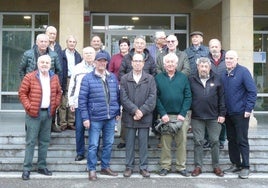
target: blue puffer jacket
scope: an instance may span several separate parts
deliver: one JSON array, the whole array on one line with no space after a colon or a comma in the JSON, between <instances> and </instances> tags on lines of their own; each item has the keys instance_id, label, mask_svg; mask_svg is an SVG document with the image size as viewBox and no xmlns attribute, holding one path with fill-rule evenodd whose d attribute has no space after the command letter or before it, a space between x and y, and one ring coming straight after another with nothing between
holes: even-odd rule
<instances>
[{"instance_id":1,"label":"blue puffer jacket","mask_svg":"<svg viewBox=\"0 0 268 188\"><path fill-rule=\"evenodd\" d=\"M84 121L88 120L93 121L98 121L110 119L114 118L116 116L120 115L120 106L119 89L118 82L116 76L112 73L107 72L106 77L106 82L108 86L108 97L107 97L103 83L102 78L96 74L94 68L93 72L86 74L82 80L79 94L78 105L81 112L82 120Z\"/></svg>"}]
</instances>

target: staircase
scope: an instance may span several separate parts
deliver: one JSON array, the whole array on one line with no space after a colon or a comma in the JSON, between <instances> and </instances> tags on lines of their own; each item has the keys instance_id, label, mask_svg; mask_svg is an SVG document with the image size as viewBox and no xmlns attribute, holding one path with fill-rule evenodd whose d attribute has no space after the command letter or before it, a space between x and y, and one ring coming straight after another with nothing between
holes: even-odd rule
<instances>
[{"instance_id":1,"label":"staircase","mask_svg":"<svg viewBox=\"0 0 268 188\"><path fill-rule=\"evenodd\" d=\"M86 159L78 162L74 161L76 155L75 146L75 131L68 130L61 133L52 133L51 139L51 143L48 150L47 163L49 169L60 172L81 172L86 171ZM24 157L25 141L25 132L9 133L4 133L0 133L0 171L21 171ZM268 172L268 134L261 134L251 131L249 135L250 147L251 150L250 155L251 170L255 172ZM116 134L112 152L111 167L114 171L122 172L125 168L125 149L119 149L116 147L120 140ZM157 148L159 140L152 135L151 134L149 142L151 147L149 149L149 171L158 171L160 167L159 168L158 161L159 163L161 149ZM192 134L188 134L187 151L187 169L191 171L194 167L193 162L193 147ZM227 147L227 142L224 149L220 151L220 160L221 168L223 169L227 168L230 164ZM210 149L204 149L204 165L202 170L205 172L212 172L211 162ZM138 158L138 150L136 150L136 170L138 170L139 159ZM34 168L37 160L37 146L36 148L34 158ZM98 165L97 170L100 170L100 165ZM173 159L174 157L174 150L173 152Z\"/></svg>"}]
</instances>

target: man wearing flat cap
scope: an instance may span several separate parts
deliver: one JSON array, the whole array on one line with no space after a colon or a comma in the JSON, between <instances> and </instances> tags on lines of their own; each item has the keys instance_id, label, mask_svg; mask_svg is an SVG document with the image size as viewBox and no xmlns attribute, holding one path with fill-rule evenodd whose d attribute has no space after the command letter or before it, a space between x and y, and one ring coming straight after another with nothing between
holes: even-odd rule
<instances>
[{"instance_id":1,"label":"man wearing flat cap","mask_svg":"<svg viewBox=\"0 0 268 188\"><path fill-rule=\"evenodd\" d=\"M192 31L194 32L190 33L191 41L191 46L185 49L185 51L188 57L190 63L191 71L190 75L195 75L197 71L197 66L196 61L201 57L208 57L209 52L209 48L208 47L203 45L203 33L199 31Z\"/></svg>"},{"instance_id":2,"label":"man wearing flat cap","mask_svg":"<svg viewBox=\"0 0 268 188\"><path fill-rule=\"evenodd\" d=\"M113 141L114 143L114 135L115 121L119 118L120 112L119 91L119 87L117 79L115 75L107 71L106 68L108 61L108 57L106 53L100 52L95 56L95 67L93 71L84 76L82 80L79 94L78 105L81 112L81 115L84 127L88 130L89 141L87 163L87 168L89 172L89 180L93 181L97 179L96 173L97 157L97 149L99 145L99 137L102 131L102 143L101 170L100 174L112 176L117 176L118 174L114 172L110 169L110 163Z\"/></svg>"}]
</instances>

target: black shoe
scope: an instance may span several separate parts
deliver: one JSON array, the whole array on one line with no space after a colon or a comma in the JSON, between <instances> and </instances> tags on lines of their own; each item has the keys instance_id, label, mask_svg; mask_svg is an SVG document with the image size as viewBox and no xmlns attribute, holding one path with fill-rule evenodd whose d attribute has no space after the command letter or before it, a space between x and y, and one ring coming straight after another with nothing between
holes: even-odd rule
<instances>
[{"instance_id":1,"label":"black shoe","mask_svg":"<svg viewBox=\"0 0 268 188\"><path fill-rule=\"evenodd\" d=\"M122 149L120 148L125 148L126 144L124 143L119 143L117 146L117 148Z\"/></svg>"},{"instance_id":2,"label":"black shoe","mask_svg":"<svg viewBox=\"0 0 268 188\"><path fill-rule=\"evenodd\" d=\"M52 176L52 172L50 171L46 168L42 169L38 169L37 173L38 172L40 174L47 175L48 176Z\"/></svg>"},{"instance_id":3,"label":"black shoe","mask_svg":"<svg viewBox=\"0 0 268 188\"><path fill-rule=\"evenodd\" d=\"M162 169L159 171L159 175L162 176L166 176L168 174L169 170L167 169Z\"/></svg>"},{"instance_id":4,"label":"black shoe","mask_svg":"<svg viewBox=\"0 0 268 188\"><path fill-rule=\"evenodd\" d=\"M183 176L188 177L190 176L189 172L185 169L184 170L178 171L176 172Z\"/></svg>"},{"instance_id":5,"label":"black shoe","mask_svg":"<svg viewBox=\"0 0 268 188\"><path fill-rule=\"evenodd\" d=\"M77 155L75 159L75 161L80 161L84 159L85 157L82 155Z\"/></svg>"},{"instance_id":6,"label":"black shoe","mask_svg":"<svg viewBox=\"0 0 268 188\"><path fill-rule=\"evenodd\" d=\"M209 142L205 142L203 146L203 148L210 148L211 146Z\"/></svg>"},{"instance_id":7,"label":"black shoe","mask_svg":"<svg viewBox=\"0 0 268 188\"><path fill-rule=\"evenodd\" d=\"M25 180L29 180L30 178L30 171L24 170L22 174L22 179Z\"/></svg>"}]
</instances>

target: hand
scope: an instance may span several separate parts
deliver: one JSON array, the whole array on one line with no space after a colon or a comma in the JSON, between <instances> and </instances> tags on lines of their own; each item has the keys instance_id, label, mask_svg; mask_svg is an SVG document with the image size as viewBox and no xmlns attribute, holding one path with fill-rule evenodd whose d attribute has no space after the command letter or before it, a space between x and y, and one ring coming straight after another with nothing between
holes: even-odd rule
<instances>
[{"instance_id":1,"label":"hand","mask_svg":"<svg viewBox=\"0 0 268 188\"><path fill-rule=\"evenodd\" d=\"M142 111L138 109L137 111L136 109L135 116L139 119L140 119L144 116L143 115Z\"/></svg>"},{"instance_id":2,"label":"hand","mask_svg":"<svg viewBox=\"0 0 268 188\"><path fill-rule=\"evenodd\" d=\"M177 120L180 121L184 121L185 120L185 116L184 118L183 116L179 114L177 117Z\"/></svg>"},{"instance_id":3,"label":"hand","mask_svg":"<svg viewBox=\"0 0 268 188\"><path fill-rule=\"evenodd\" d=\"M217 121L219 121L217 122L221 124L224 123L225 119L225 118L226 117L219 116Z\"/></svg>"},{"instance_id":4,"label":"hand","mask_svg":"<svg viewBox=\"0 0 268 188\"><path fill-rule=\"evenodd\" d=\"M250 112L245 112L244 115L245 118L249 118L251 114Z\"/></svg>"},{"instance_id":5,"label":"hand","mask_svg":"<svg viewBox=\"0 0 268 188\"><path fill-rule=\"evenodd\" d=\"M90 122L91 121L87 120L83 122L83 126L87 129L91 128L90 127Z\"/></svg>"},{"instance_id":6,"label":"hand","mask_svg":"<svg viewBox=\"0 0 268 188\"><path fill-rule=\"evenodd\" d=\"M166 113L166 115L162 116L161 119L163 123L166 123L170 121L169 117Z\"/></svg>"},{"instance_id":7,"label":"hand","mask_svg":"<svg viewBox=\"0 0 268 188\"><path fill-rule=\"evenodd\" d=\"M76 111L75 110L75 106L73 105L69 107L72 112Z\"/></svg>"}]
</instances>

